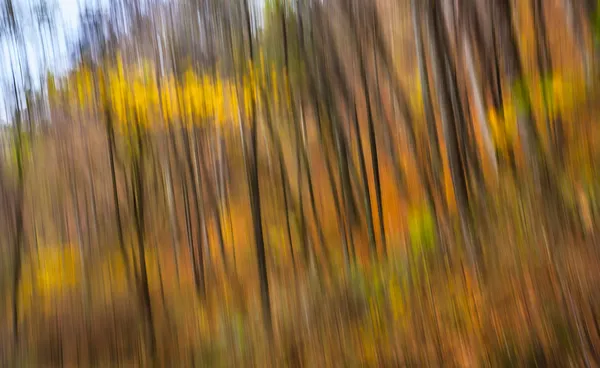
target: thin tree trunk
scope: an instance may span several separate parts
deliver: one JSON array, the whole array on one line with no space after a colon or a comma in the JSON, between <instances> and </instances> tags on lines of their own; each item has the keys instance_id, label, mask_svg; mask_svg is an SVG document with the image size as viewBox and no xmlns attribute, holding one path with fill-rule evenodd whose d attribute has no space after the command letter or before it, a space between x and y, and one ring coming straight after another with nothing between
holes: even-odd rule
<instances>
[{"instance_id":1,"label":"thin tree trunk","mask_svg":"<svg viewBox=\"0 0 600 368\"><path fill-rule=\"evenodd\" d=\"M542 92L544 117L548 134L555 145L556 143L556 139L555 132L553 128L553 122L550 115L550 101L547 90L544 84L545 80L551 76L552 70L548 40L546 36L546 29L542 2L538 0L532 0L532 9L536 47L536 59L538 70L542 84Z\"/></svg>"},{"instance_id":2,"label":"thin tree trunk","mask_svg":"<svg viewBox=\"0 0 600 368\"><path fill-rule=\"evenodd\" d=\"M200 163L200 172L204 171L204 176L201 174L198 175L205 178L207 188L205 188L207 193L210 208L211 208L213 217L217 228L216 231L217 238L225 272L229 275L228 263L224 240L223 229L221 217L221 213L217 196L217 190L216 186L211 186L211 183L209 179L209 171L204 160L201 159L200 145L196 143L196 161ZM198 142L198 138L195 140Z\"/></svg>"},{"instance_id":3,"label":"thin tree trunk","mask_svg":"<svg viewBox=\"0 0 600 368\"><path fill-rule=\"evenodd\" d=\"M170 150L168 146L168 140L165 144L167 153L162 155L164 158L162 164L163 177L165 189L165 199L169 216L169 221L175 266L176 270L177 282L180 283L179 254L179 227L176 219L177 211L175 205L174 190L170 154Z\"/></svg>"},{"instance_id":4,"label":"thin tree trunk","mask_svg":"<svg viewBox=\"0 0 600 368\"><path fill-rule=\"evenodd\" d=\"M129 258L125 244L121 217L116 173L115 162L115 137L112 114L109 106L105 106L104 110L106 122L105 121L107 141L107 147L109 154L109 160L111 175L111 180L113 199L113 204L115 208L115 220L117 227L117 232L119 247L125 268L128 284L131 284L135 280L137 284L137 275L135 271L135 265ZM108 101L108 97L106 97L105 101Z\"/></svg>"},{"instance_id":5,"label":"thin tree trunk","mask_svg":"<svg viewBox=\"0 0 600 368\"><path fill-rule=\"evenodd\" d=\"M203 234L199 237L197 246L191 249L193 257L192 258L197 290L201 299L206 299L206 281L205 260L210 265L210 254L203 254L203 244L208 249L208 245L206 242L206 232L204 217L204 212L199 203L199 195L201 195L198 190L197 177L195 167L195 163L190 141L189 133L182 118L180 122L180 128L183 140L183 146L186 163L191 182L191 192L192 198L196 212L196 223L197 229ZM176 66L174 49L171 45L170 56L172 64ZM179 89L177 89L176 94L177 105L181 106L182 102ZM173 14L171 12L171 26L174 26ZM188 232L192 232L190 222ZM173 136L172 140L175 148L175 139ZM185 199L187 205L188 197L186 194ZM191 210L189 216L191 222ZM181 107L180 111L184 111Z\"/></svg>"},{"instance_id":6,"label":"thin tree trunk","mask_svg":"<svg viewBox=\"0 0 600 368\"><path fill-rule=\"evenodd\" d=\"M294 276L296 276L296 264L293 245L291 229L291 222L289 217L288 194L287 185L285 185L286 181L285 172L285 168L284 170L285 163L282 156L280 156L279 160L280 168L279 166L280 177L280 181L282 186L283 208L285 213L286 227L286 233L288 245L294 273Z\"/></svg>"},{"instance_id":7,"label":"thin tree trunk","mask_svg":"<svg viewBox=\"0 0 600 368\"><path fill-rule=\"evenodd\" d=\"M24 240L24 178L23 155L23 151L21 139L21 131L20 118L17 117L16 159L17 163L17 192L15 206L15 237L14 248L13 269L12 302L12 321L15 347L18 347L19 337L19 305L18 300L21 275L22 261L22 251Z\"/></svg>"},{"instance_id":8,"label":"thin tree trunk","mask_svg":"<svg viewBox=\"0 0 600 368\"><path fill-rule=\"evenodd\" d=\"M248 177L249 191L251 203L252 216L258 262L258 270L260 282L262 311L265 326L268 333L271 338L273 333L272 326L269 286L265 247L262 226L262 214L260 196L258 169L258 127L256 115L256 101L251 97L251 122L250 120L251 152L247 165ZM248 36L249 54L250 64L254 65L253 33L252 33L250 12L248 0L244 0L246 31ZM250 87L251 89L251 96L255 96L253 82ZM246 150L245 145L242 149Z\"/></svg>"},{"instance_id":9,"label":"thin tree trunk","mask_svg":"<svg viewBox=\"0 0 600 368\"><path fill-rule=\"evenodd\" d=\"M459 146L459 139L457 129L457 118L458 108L453 112L452 100L457 98L455 87L451 82L453 73L450 64L447 39L444 35L445 29L441 12L438 6L431 3L425 20L430 38L430 51L433 77L439 106L441 123L444 136L458 213L460 220L462 233L472 266L476 267L476 261L470 238L468 194L463 165L460 155Z\"/></svg>"},{"instance_id":10,"label":"thin tree trunk","mask_svg":"<svg viewBox=\"0 0 600 368\"><path fill-rule=\"evenodd\" d=\"M517 38L513 23L513 10L509 0L499 0L491 2L493 15L496 15L498 22L495 22L496 28L500 34L499 39L500 49L504 52L505 60L504 64L509 83L514 83L522 79L524 75L517 42ZM525 100L520 103L517 112L517 123L523 149L529 169L538 189L541 188L540 175L540 167L543 153L540 139L533 120L530 97L525 90L521 97Z\"/></svg>"},{"instance_id":11,"label":"thin tree trunk","mask_svg":"<svg viewBox=\"0 0 600 368\"><path fill-rule=\"evenodd\" d=\"M343 222L341 217L340 202L337 187L329 154L327 147L328 147L323 138L325 128L323 127L318 99L316 89L313 89L313 96L314 98L313 103L315 111L317 126L320 133L318 136L320 146L323 151L323 153L329 185L334 203L334 207L336 214L336 219L341 237L343 248L347 248L347 243L344 230L343 229ZM331 261L329 254L330 253L322 232L320 235L322 248L321 248L326 258L325 260L330 271ZM328 128L333 129L330 120ZM342 165L339 161L337 165ZM316 215L316 208L315 210L315 217Z\"/></svg>"},{"instance_id":12,"label":"thin tree trunk","mask_svg":"<svg viewBox=\"0 0 600 368\"><path fill-rule=\"evenodd\" d=\"M146 228L145 217L145 202L144 167L143 169L144 147L140 124L136 120L136 138L139 151L134 159L133 166L133 175L135 183L134 198L134 210L135 226L137 238L140 270L139 275L139 282L141 302L144 309L144 315L148 330L148 334L150 355L154 360L156 357L156 350L157 346L156 339L156 335L153 318L153 310L151 301L149 283L147 271L147 265L145 237Z\"/></svg>"},{"instance_id":13,"label":"thin tree trunk","mask_svg":"<svg viewBox=\"0 0 600 368\"><path fill-rule=\"evenodd\" d=\"M298 123L295 121L293 122L295 130L296 144L297 185L299 196L299 207L298 211L299 231L303 252L305 265L311 265L314 252L308 238L306 223L306 217L304 212L303 177L303 162L302 158L305 151L304 140ZM308 186L312 185L310 179ZM306 166L308 172L309 168L310 167ZM291 100L294 97L290 96ZM300 110L303 110L302 106Z\"/></svg>"},{"instance_id":14,"label":"thin tree trunk","mask_svg":"<svg viewBox=\"0 0 600 368\"><path fill-rule=\"evenodd\" d=\"M409 108L408 100L401 86L396 74L391 55L389 53L385 44L377 13L373 3L367 2L363 11L366 12L371 12L373 21L368 25L368 29L373 33L373 46L382 61L387 73L391 76L390 81L394 94L395 101L399 109L403 125L405 129L408 150L417 163L419 155L418 155L416 143L417 139L413 123L413 117ZM355 49L360 50L360 46L358 43L360 36L359 31L365 27L359 27L358 21L349 6L349 2L345 2L341 8L347 20L350 29L354 34L352 38L354 42ZM434 208L435 201L434 198L435 189L427 178L427 173L423 166L417 164L418 179L422 184L425 190L425 198L427 203L430 208Z\"/></svg>"},{"instance_id":15,"label":"thin tree trunk","mask_svg":"<svg viewBox=\"0 0 600 368\"><path fill-rule=\"evenodd\" d=\"M490 130L486 114L486 111L480 86L477 76L473 61L473 56L470 43L466 31L463 30L463 36L462 40L463 44L464 54L467 72L473 93L473 100L479 126L483 141L483 145L488 156L488 158L492 166L493 173L497 176L498 174L498 168L496 158L496 151Z\"/></svg>"},{"instance_id":16,"label":"thin tree trunk","mask_svg":"<svg viewBox=\"0 0 600 368\"><path fill-rule=\"evenodd\" d=\"M202 300L206 297L205 273L203 260L201 246L195 247L192 225L192 218L188 185L184 167L180 160L177 148L177 144L174 130L170 127L169 132L174 152L175 160L177 164L182 184L185 216L186 230L188 246L191 258L193 272L196 291Z\"/></svg>"},{"instance_id":17,"label":"thin tree trunk","mask_svg":"<svg viewBox=\"0 0 600 368\"><path fill-rule=\"evenodd\" d=\"M588 23L589 27L589 21L585 22L584 17L577 13L581 12L581 8L574 5L574 0L562 0L563 8L567 25L580 51L586 82L589 88L592 81L593 74L592 69L592 59L590 54L587 49L584 31L584 23Z\"/></svg>"},{"instance_id":18,"label":"thin tree trunk","mask_svg":"<svg viewBox=\"0 0 600 368\"><path fill-rule=\"evenodd\" d=\"M376 203L379 220L379 227L382 244L383 252L385 254L387 246L386 242L385 229L383 215L383 210L380 179L379 162L376 140L375 131L369 86L367 78L367 72L365 62L363 57L359 57L360 61L360 70L361 78L367 111L367 120L369 143L370 147L371 163L374 179L374 186L376 197ZM363 54L367 54L366 53L363 49Z\"/></svg>"},{"instance_id":19,"label":"thin tree trunk","mask_svg":"<svg viewBox=\"0 0 600 368\"><path fill-rule=\"evenodd\" d=\"M296 112L294 108L294 102L292 97L292 93L290 85L289 66L289 57L287 31L285 8L278 3L280 7L279 12L281 24L282 36L282 44L284 55L284 89L285 97L283 102L285 107L287 107L287 98L290 98L290 102L292 111L291 115L292 117L292 124L296 125ZM294 276L297 276L296 264L294 252L288 206L288 192L284 186L283 190L284 208L286 212L287 234L288 235L289 249L294 271ZM282 186L286 180L284 171L285 163L282 156L280 158L280 170ZM299 184L298 191L301 192L301 184ZM299 216L304 216L301 212ZM298 168L300 164L298 160Z\"/></svg>"},{"instance_id":20,"label":"thin tree trunk","mask_svg":"<svg viewBox=\"0 0 600 368\"><path fill-rule=\"evenodd\" d=\"M346 235L344 229L344 223L341 214L341 206L332 166L328 152L326 143L323 136L331 137L331 141L343 143L336 138L338 127L333 125L336 124L331 117L331 112L328 108L329 118L326 127L321 119L321 113L319 101L320 94L318 88L320 79L316 72L320 70L325 61L323 50L319 48L320 53L321 59L317 60L315 55L315 65L311 66L306 58L308 56L303 49L303 55L308 66L308 73L309 79L308 84L309 92L313 100L313 104L315 111L317 126L320 134L318 134L319 143L323 151L329 182L333 197L335 210L343 248L347 252L348 248ZM332 89L325 78L325 85L326 89L325 93L328 106L332 106ZM341 156L338 151L338 169L342 171L342 175L339 180L343 180L343 172L345 163L340 160ZM315 45L319 43L314 41L314 29L310 28L311 39ZM375 238L373 233L371 248L376 250ZM304 50L304 41L303 38L299 41ZM328 254L328 249L323 244L323 250ZM328 71L323 71L320 73L324 76ZM371 211L370 206L366 211ZM321 36L326 37L329 35L322 35ZM350 260L347 256L345 260ZM369 228L374 229L374 226Z\"/></svg>"},{"instance_id":21,"label":"thin tree trunk","mask_svg":"<svg viewBox=\"0 0 600 368\"><path fill-rule=\"evenodd\" d=\"M186 157L187 167L191 182L191 194L194 207L196 211L196 228L200 233L196 250L198 259L195 265L198 269L197 274L202 277L200 291L200 295L203 299L206 295L206 267L210 267L210 257L206 234L206 224L204 215L204 211L200 203L201 199L198 197L202 194L198 188L197 170L195 163L195 155L193 155L191 146L189 134L186 127L181 127L184 144L184 149Z\"/></svg>"}]
</instances>

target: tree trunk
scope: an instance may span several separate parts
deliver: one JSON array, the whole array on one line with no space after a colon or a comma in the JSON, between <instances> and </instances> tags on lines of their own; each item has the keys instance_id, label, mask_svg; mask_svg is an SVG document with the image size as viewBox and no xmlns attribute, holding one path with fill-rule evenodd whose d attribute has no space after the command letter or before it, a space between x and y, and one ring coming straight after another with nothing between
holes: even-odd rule
<instances>
[{"instance_id":1,"label":"tree trunk","mask_svg":"<svg viewBox=\"0 0 600 368\"><path fill-rule=\"evenodd\" d=\"M440 111L440 115L454 192L462 233L472 266L476 266L475 252L471 245L469 224L470 219L467 184L464 173L464 167L460 155L458 129L459 123L459 111L453 103L458 97L456 87L452 81L454 71L450 64L448 49L448 43L443 22L442 10L435 4L431 4L426 18L426 22L430 39L430 51L433 77Z\"/></svg>"},{"instance_id":2,"label":"tree trunk","mask_svg":"<svg viewBox=\"0 0 600 368\"><path fill-rule=\"evenodd\" d=\"M136 138L139 151L134 159L133 166L133 175L135 183L134 198L134 213L139 259L139 266L140 270L139 277L139 283L141 302L146 323L148 330L148 334L150 355L155 362L157 345L156 340L156 335L153 318L153 310L151 301L149 283L147 271L147 265L145 237L146 228L145 217L145 194L144 175L143 160L144 156L143 143L143 139L140 126L138 121L136 121Z\"/></svg>"},{"instance_id":3,"label":"tree trunk","mask_svg":"<svg viewBox=\"0 0 600 368\"><path fill-rule=\"evenodd\" d=\"M104 110L106 122L105 121L107 141L107 147L109 154L109 162L111 174L111 180L113 199L113 203L115 210L115 220L117 227L117 232L119 247L125 268L127 280L130 285L135 281L137 284L135 268L135 265L129 257L127 251L124 238L123 227L121 217L115 163L115 137L112 114L109 106L105 106ZM106 97L104 101L108 101L108 97Z\"/></svg>"},{"instance_id":4,"label":"tree trunk","mask_svg":"<svg viewBox=\"0 0 600 368\"><path fill-rule=\"evenodd\" d=\"M496 150L490 130L489 123L487 117L482 93L474 65L470 41L469 40L466 31L462 30L463 38L462 38L465 61L467 72L472 91L473 100L479 126L483 141L483 145L494 174L498 176L498 168L496 158Z\"/></svg>"},{"instance_id":5,"label":"tree trunk","mask_svg":"<svg viewBox=\"0 0 600 368\"><path fill-rule=\"evenodd\" d=\"M440 177L443 173L442 161L440 151L440 147L437 128L433 106L431 98L432 92L429 82L429 78L427 74L427 64L425 58L425 48L421 29L422 25L418 15L424 12L423 8L418 5L417 0L411 0L411 11L416 48L416 52L419 75L421 86L421 95L423 102L427 131L429 138L429 145L428 149L432 182L431 186L441 192L441 181ZM437 212L433 202L433 212ZM429 180L427 177L422 180Z\"/></svg>"},{"instance_id":6,"label":"tree trunk","mask_svg":"<svg viewBox=\"0 0 600 368\"><path fill-rule=\"evenodd\" d=\"M258 126L256 116L256 107L254 98L252 98L250 110L251 112L250 130L251 140L251 152L247 165L252 217L258 261L258 268L261 290L261 301L264 321L267 332L271 338L273 332L272 327L269 286L265 247L262 226L262 215L260 197L258 169ZM251 27L251 20L248 0L244 0L245 17L249 48L249 57L251 65L254 65L253 35ZM253 90L255 84L251 83L251 96L256 96ZM248 148L243 147L244 151Z\"/></svg>"}]
</instances>

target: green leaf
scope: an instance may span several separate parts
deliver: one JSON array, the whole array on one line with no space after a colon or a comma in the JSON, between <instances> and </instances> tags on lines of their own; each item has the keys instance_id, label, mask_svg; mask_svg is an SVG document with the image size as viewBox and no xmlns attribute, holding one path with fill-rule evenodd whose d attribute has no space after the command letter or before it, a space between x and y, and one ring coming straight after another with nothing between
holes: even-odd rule
<instances>
[{"instance_id":1,"label":"green leaf","mask_svg":"<svg viewBox=\"0 0 600 368\"><path fill-rule=\"evenodd\" d=\"M408 227L413 253L418 254L429 251L433 249L436 241L435 220L429 208L424 206L416 210L409 216Z\"/></svg>"},{"instance_id":2,"label":"green leaf","mask_svg":"<svg viewBox=\"0 0 600 368\"><path fill-rule=\"evenodd\" d=\"M513 97L515 101L518 110L522 111L526 111L531 108L530 95L529 87L526 81L521 79L517 79L513 85Z\"/></svg>"},{"instance_id":3,"label":"green leaf","mask_svg":"<svg viewBox=\"0 0 600 368\"><path fill-rule=\"evenodd\" d=\"M596 43L600 42L600 0L597 3L597 5L596 10L594 14L590 14L592 30L593 36Z\"/></svg>"}]
</instances>

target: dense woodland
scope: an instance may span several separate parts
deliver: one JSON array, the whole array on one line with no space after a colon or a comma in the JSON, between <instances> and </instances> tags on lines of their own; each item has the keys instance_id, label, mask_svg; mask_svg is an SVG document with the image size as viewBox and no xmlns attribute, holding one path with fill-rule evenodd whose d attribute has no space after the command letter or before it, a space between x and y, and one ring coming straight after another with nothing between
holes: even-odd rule
<instances>
[{"instance_id":1,"label":"dense woodland","mask_svg":"<svg viewBox=\"0 0 600 368\"><path fill-rule=\"evenodd\" d=\"M600 166L600 31L600 4L595 0L111 0L101 3L80 1L77 36L64 41L58 5L47 0L2 0L0 14L1 72L4 123L0 125L0 325L0 361L3 366L345 366L600 366L600 225ZM70 57L57 68L57 49L67 43Z\"/></svg>"}]
</instances>

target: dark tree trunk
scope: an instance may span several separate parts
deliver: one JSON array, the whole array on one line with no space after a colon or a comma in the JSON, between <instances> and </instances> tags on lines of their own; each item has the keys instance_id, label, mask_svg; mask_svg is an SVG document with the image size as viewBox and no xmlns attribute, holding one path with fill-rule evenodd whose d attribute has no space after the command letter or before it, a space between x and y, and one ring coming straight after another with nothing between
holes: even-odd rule
<instances>
[{"instance_id":1,"label":"dark tree trunk","mask_svg":"<svg viewBox=\"0 0 600 368\"><path fill-rule=\"evenodd\" d=\"M425 58L425 48L421 29L422 25L419 15L423 13L421 0L411 0L411 11L416 48L416 52L419 75L419 78L421 83L422 95L427 131L429 138L429 145L428 149L432 183L431 185L439 191L441 190L441 182L440 175L442 172L442 164L438 134L434 111L431 97L432 93L427 72L427 64ZM427 177L423 180L429 180Z\"/></svg>"},{"instance_id":2,"label":"dark tree trunk","mask_svg":"<svg viewBox=\"0 0 600 368\"><path fill-rule=\"evenodd\" d=\"M112 113L109 106L105 106L104 108L107 142L107 147L109 155L109 161L111 176L112 193L113 197L113 203L115 210L115 220L117 228L117 234L120 252L125 266L127 279L129 284L137 283L136 279L137 275L135 271L135 265L129 257L127 251L124 239L123 227L120 208L118 191L117 178L115 163L115 153L116 149L115 140L115 136ZM108 96L106 96L105 101L108 101Z\"/></svg>"},{"instance_id":3,"label":"dark tree trunk","mask_svg":"<svg viewBox=\"0 0 600 368\"><path fill-rule=\"evenodd\" d=\"M256 107L254 99L252 97L250 110L251 112L250 130L251 140L251 150L247 164L248 178L252 217L258 262L258 268L261 290L261 300L263 315L265 326L270 336L272 336L272 326L268 275L264 239L262 227L262 215L260 197L258 169L258 126L256 116ZM253 35L251 24L251 19L248 0L244 0L245 17L249 48L249 58L252 65L254 64ZM242 148L247 151L247 146ZM255 95L252 90L251 95ZM252 84L250 88L254 88Z\"/></svg>"},{"instance_id":4,"label":"dark tree trunk","mask_svg":"<svg viewBox=\"0 0 600 368\"><path fill-rule=\"evenodd\" d=\"M472 266L476 266L475 253L471 243L470 234L470 215L468 197L467 182L465 176L465 168L460 153L460 140L463 133L458 130L464 124L461 120L462 112L458 105L458 90L454 79L455 71L451 63L449 52L449 42L445 30L442 11L436 4L431 4L427 16L427 26L430 37L430 51L433 77L440 111L440 116L446 147L455 198L463 236Z\"/></svg>"},{"instance_id":5,"label":"dark tree trunk","mask_svg":"<svg viewBox=\"0 0 600 368\"><path fill-rule=\"evenodd\" d=\"M146 229L145 210L145 199L144 157L144 146L140 123L136 121L136 138L139 151L133 162L133 175L135 183L134 196L134 210L135 226L138 246L139 262L139 286L140 294L144 315L148 330L148 334L150 355L154 360L156 356L156 349L157 347L155 330L153 318L153 310L151 301L147 267L145 236Z\"/></svg>"}]
</instances>

